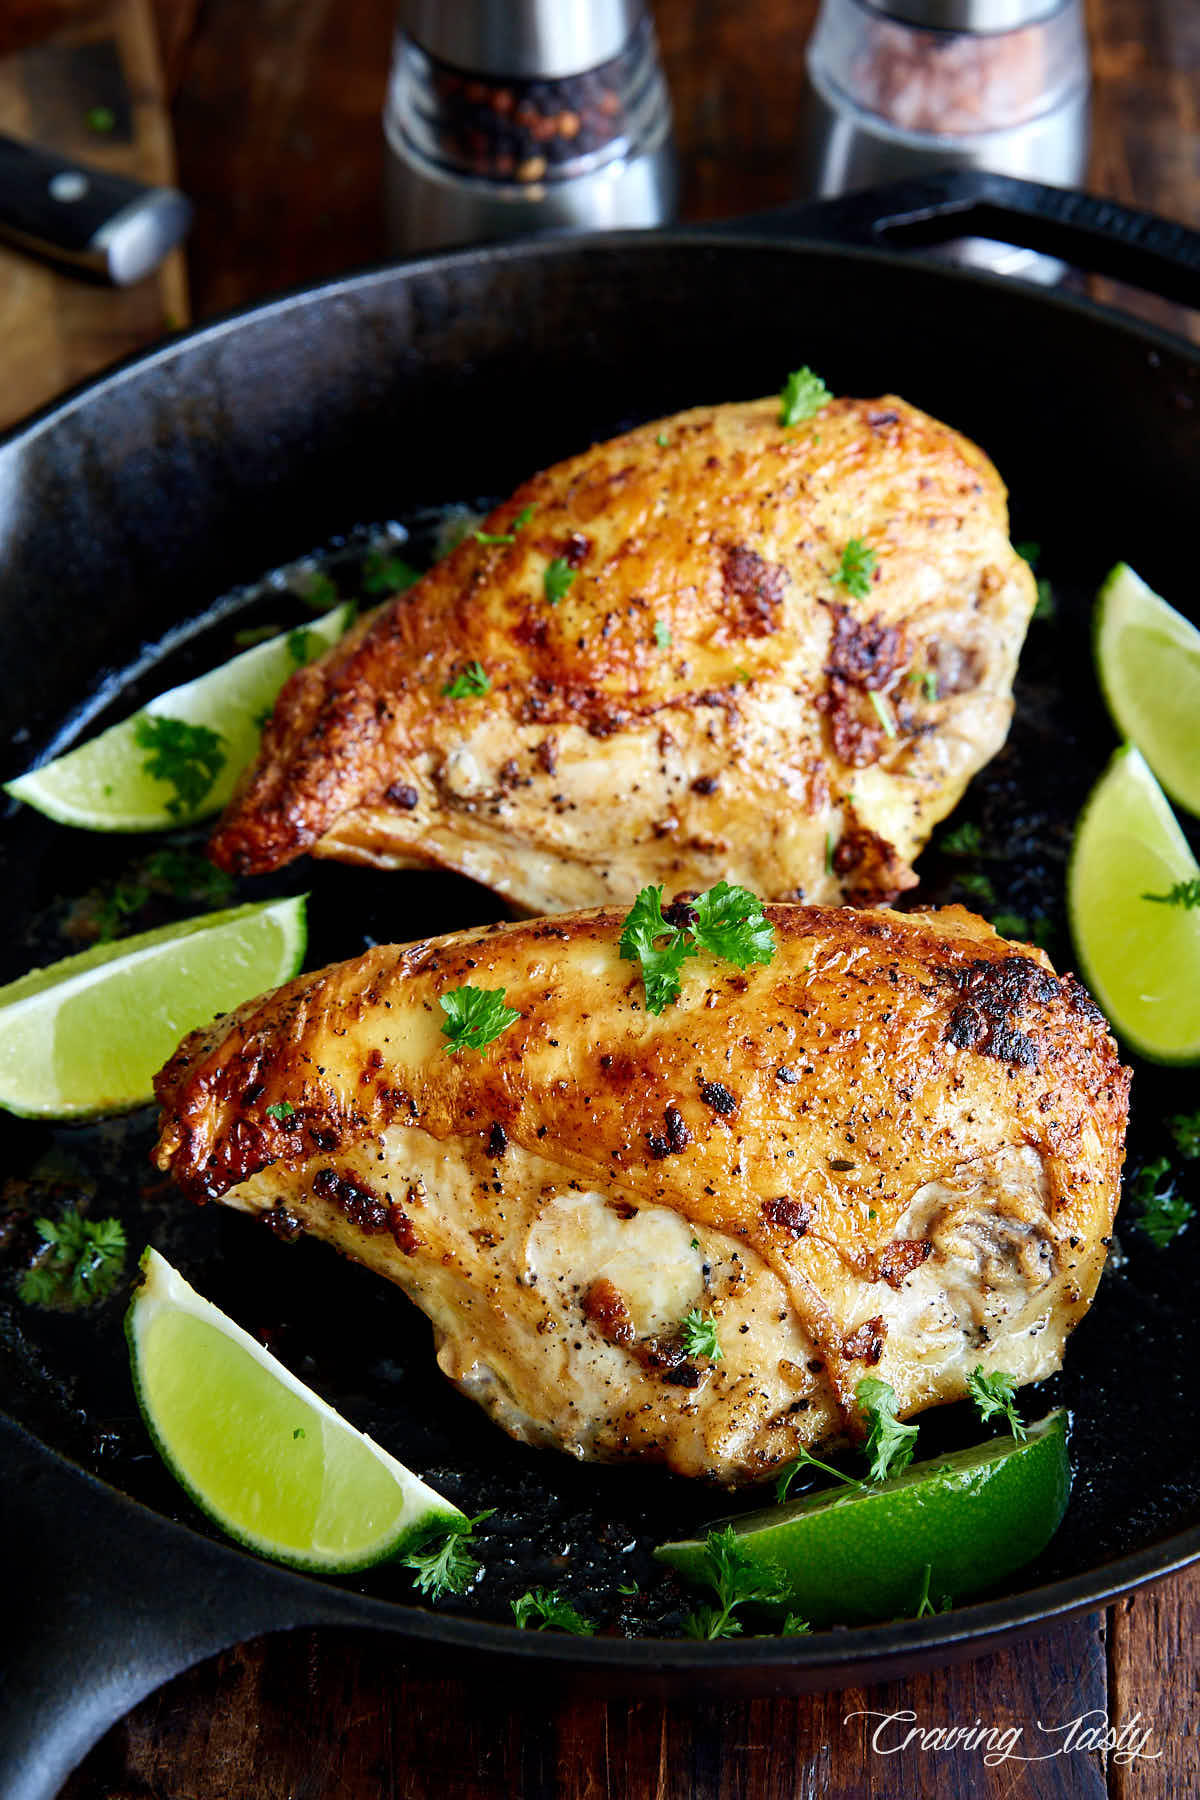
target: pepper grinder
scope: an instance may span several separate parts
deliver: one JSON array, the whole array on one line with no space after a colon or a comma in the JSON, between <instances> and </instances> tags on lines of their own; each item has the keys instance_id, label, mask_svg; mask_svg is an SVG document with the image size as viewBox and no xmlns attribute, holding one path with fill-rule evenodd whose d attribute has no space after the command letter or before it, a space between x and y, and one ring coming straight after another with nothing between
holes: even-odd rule
<instances>
[{"instance_id":1,"label":"pepper grinder","mask_svg":"<svg viewBox=\"0 0 1200 1800\"><path fill-rule=\"evenodd\" d=\"M651 21L641 0L402 0L385 111L387 224L390 246L397 253L468 243L548 229L655 226L674 216L677 188L669 102Z\"/></svg>"},{"instance_id":2,"label":"pepper grinder","mask_svg":"<svg viewBox=\"0 0 1200 1800\"><path fill-rule=\"evenodd\" d=\"M823 0L808 48L801 182L805 193L823 198L949 167L981 168L1064 186L1078 186L1085 175L1088 132L1088 61L1081 0ZM1063 267L1051 258L975 237L946 247L954 259L1043 280L1058 279Z\"/></svg>"}]
</instances>

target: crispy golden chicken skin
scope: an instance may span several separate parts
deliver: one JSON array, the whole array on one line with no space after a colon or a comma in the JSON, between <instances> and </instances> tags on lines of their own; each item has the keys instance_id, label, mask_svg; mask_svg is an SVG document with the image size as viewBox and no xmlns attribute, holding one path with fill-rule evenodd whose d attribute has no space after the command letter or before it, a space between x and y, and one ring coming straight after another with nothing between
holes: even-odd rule
<instances>
[{"instance_id":1,"label":"crispy golden chicken skin","mask_svg":"<svg viewBox=\"0 0 1200 1800\"><path fill-rule=\"evenodd\" d=\"M987 457L963 437L897 398L836 400L796 427L780 427L778 399L703 408L641 427L532 478L486 520L486 542L475 535L283 688L256 764L216 831L211 854L227 870L263 873L305 852L384 867L436 864L468 874L534 912L628 900L646 883L705 889L721 876L774 899L871 903L915 884L910 862L1008 732L1015 663L1036 596L1031 571L1009 546L1005 488Z\"/></svg>"},{"instance_id":2,"label":"crispy golden chicken skin","mask_svg":"<svg viewBox=\"0 0 1200 1800\"><path fill-rule=\"evenodd\" d=\"M1010 945L960 907L919 915L781 906L768 908L778 945L772 962L743 971L703 954L684 964L681 1000L656 1017L646 1012L640 967L618 956L622 913L605 909L385 948L288 984L187 1039L157 1080L162 1116L157 1159L187 1193L262 1214L284 1235L310 1231L399 1284L433 1320L441 1369L514 1436L594 1459L647 1458L728 1483L758 1478L805 1446L855 1433L855 1384L870 1372L893 1384L903 1416L961 1396L976 1364L1032 1381L1052 1372L1099 1279L1117 1200L1129 1082L1101 1016L1072 976L1057 977L1040 951ZM440 998L463 985L503 992L521 1017L485 1049L449 1053ZM689 1313L715 1325L718 1360L683 1327Z\"/></svg>"}]
</instances>

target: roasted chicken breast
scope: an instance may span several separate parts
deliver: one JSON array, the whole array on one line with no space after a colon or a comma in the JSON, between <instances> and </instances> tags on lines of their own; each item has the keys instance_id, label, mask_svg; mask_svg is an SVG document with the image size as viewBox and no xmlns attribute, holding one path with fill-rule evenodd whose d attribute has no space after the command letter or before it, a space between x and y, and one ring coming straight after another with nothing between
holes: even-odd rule
<instances>
[{"instance_id":1,"label":"roasted chicken breast","mask_svg":"<svg viewBox=\"0 0 1200 1800\"><path fill-rule=\"evenodd\" d=\"M1036 596L1031 572L1009 545L1005 489L986 455L956 432L896 398L834 400L798 426L781 427L778 399L702 408L643 426L532 478L453 553L284 687L254 766L212 839L215 861L239 873L265 872L304 852L384 867L432 864L459 870L537 913L630 899L643 884L703 888L722 876L773 899L874 903L913 885L912 859L1007 733L1016 660Z\"/></svg>"},{"instance_id":2,"label":"roasted chicken breast","mask_svg":"<svg viewBox=\"0 0 1200 1800\"><path fill-rule=\"evenodd\" d=\"M758 1478L805 1446L856 1433L855 1384L871 1371L892 1384L903 1416L960 1396L975 1365L1035 1381L1059 1367L1066 1336L1090 1305L1118 1198L1128 1080L1103 1019L1079 984L960 908L914 915L779 905L766 909L777 939L773 960L745 971L702 953L684 964L679 1002L650 1015L639 965L618 955L621 911L603 910L478 930L368 954L295 981L188 1038L157 1080L162 1113L157 1159L187 1194L260 1214L285 1235L310 1231L399 1284L433 1320L441 1369L514 1436L594 1459L647 1458L728 1483ZM520 1016L484 1049L449 1050L441 999L463 986L498 991Z\"/></svg>"}]
</instances>

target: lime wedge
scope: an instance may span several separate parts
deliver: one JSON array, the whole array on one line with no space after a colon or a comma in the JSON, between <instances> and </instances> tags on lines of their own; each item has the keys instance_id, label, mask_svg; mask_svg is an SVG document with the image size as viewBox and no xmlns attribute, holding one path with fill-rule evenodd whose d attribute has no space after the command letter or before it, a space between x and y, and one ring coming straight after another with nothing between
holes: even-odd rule
<instances>
[{"instance_id":1,"label":"lime wedge","mask_svg":"<svg viewBox=\"0 0 1200 1800\"><path fill-rule=\"evenodd\" d=\"M27 1116L74 1118L128 1110L153 1098L153 1077L186 1032L291 977L302 963L306 941L304 896L217 911L103 945L29 973L0 990L0 1107Z\"/></svg>"},{"instance_id":2,"label":"lime wedge","mask_svg":"<svg viewBox=\"0 0 1200 1800\"><path fill-rule=\"evenodd\" d=\"M168 829L218 811L230 798L239 774L257 752L263 714L269 713L281 687L294 669L338 641L355 611L347 602L296 631L274 636L200 677L155 697L144 709L63 756L3 785L5 792L62 824L94 830L129 832ZM206 788L204 772L198 776L203 796L193 805L184 804L173 782L148 773L144 765L152 751L138 740L139 725L147 715L214 732L221 742L210 747L219 766Z\"/></svg>"},{"instance_id":3,"label":"lime wedge","mask_svg":"<svg viewBox=\"0 0 1200 1800\"><path fill-rule=\"evenodd\" d=\"M440 1521L461 1521L461 1512L344 1419L225 1314L199 1295L159 1253L148 1247L141 1260L143 1280L128 1309L126 1327L137 1398L151 1435L167 1466L196 1503L222 1530L259 1554L298 1567L335 1574L360 1569L400 1553Z\"/></svg>"},{"instance_id":4,"label":"lime wedge","mask_svg":"<svg viewBox=\"0 0 1200 1800\"><path fill-rule=\"evenodd\" d=\"M882 1483L818 1491L793 1502L730 1519L740 1548L764 1572L779 1575L784 1591L780 1604L815 1625L857 1624L914 1614L921 1594L959 1599L999 1582L1037 1555L1051 1538L1065 1512L1070 1489L1066 1412L1060 1408L1029 1428L1025 1442L1001 1436L956 1453L916 1463ZM691 1579L704 1580L707 1560L704 1540L694 1539L662 1545L653 1553Z\"/></svg>"},{"instance_id":5,"label":"lime wedge","mask_svg":"<svg viewBox=\"0 0 1200 1800\"><path fill-rule=\"evenodd\" d=\"M1165 790L1191 813L1200 814L1200 631L1155 593L1127 564L1115 566L1098 592L1094 636L1098 677L1110 711L1122 735L1136 743Z\"/></svg>"},{"instance_id":6,"label":"lime wedge","mask_svg":"<svg viewBox=\"0 0 1200 1800\"><path fill-rule=\"evenodd\" d=\"M1132 744L1118 749L1089 797L1077 823L1068 872L1067 895L1072 936L1083 975L1094 996L1121 1037L1146 1058L1164 1063L1200 1060L1200 909L1146 895L1170 896L1178 888L1200 881L1200 867L1144 758Z\"/></svg>"}]
</instances>

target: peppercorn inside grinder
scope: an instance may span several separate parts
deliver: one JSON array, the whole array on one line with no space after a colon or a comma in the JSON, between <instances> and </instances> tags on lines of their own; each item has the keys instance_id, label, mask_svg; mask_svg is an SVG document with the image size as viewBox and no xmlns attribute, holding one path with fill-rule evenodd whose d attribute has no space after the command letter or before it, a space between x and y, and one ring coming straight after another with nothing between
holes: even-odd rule
<instances>
[{"instance_id":1,"label":"peppercorn inside grinder","mask_svg":"<svg viewBox=\"0 0 1200 1800\"><path fill-rule=\"evenodd\" d=\"M658 59L652 24L640 0L402 0L384 120L387 147L386 196L389 243L396 252L463 244L547 229L655 226L674 217L677 188L669 100Z\"/></svg>"},{"instance_id":2,"label":"peppercorn inside grinder","mask_svg":"<svg viewBox=\"0 0 1200 1800\"><path fill-rule=\"evenodd\" d=\"M823 0L808 48L800 178L804 194L827 197L945 168L981 168L1064 186L1078 186L1084 177L1087 151L1089 70L1081 0ZM951 259L1044 281L1060 279L1064 267L1053 259L988 239L970 237L943 248Z\"/></svg>"}]
</instances>

